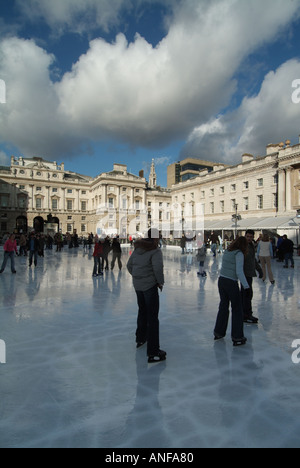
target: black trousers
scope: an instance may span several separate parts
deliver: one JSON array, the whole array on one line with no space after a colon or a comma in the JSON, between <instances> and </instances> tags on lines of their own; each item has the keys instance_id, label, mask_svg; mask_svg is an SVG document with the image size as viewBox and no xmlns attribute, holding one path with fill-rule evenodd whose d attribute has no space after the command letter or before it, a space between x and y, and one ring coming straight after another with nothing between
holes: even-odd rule
<instances>
[{"instance_id":1,"label":"black trousers","mask_svg":"<svg viewBox=\"0 0 300 468\"><path fill-rule=\"evenodd\" d=\"M229 308L231 302L232 312L232 339L240 339L244 337L243 311L241 295L238 282L226 278L220 277L218 282L220 298L221 300L215 330L215 334L219 336L225 336L227 331L230 312Z\"/></svg>"},{"instance_id":2,"label":"black trousers","mask_svg":"<svg viewBox=\"0 0 300 468\"><path fill-rule=\"evenodd\" d=\"M251 289L247 290L245 290L242 285L241 287L241 291L243 308L244 318L248 318L253 316L252 304L253 294L253 278L251 277L246 277L248 283Z\"/></svg>"},{"instance_id":3,"label":"black trousers","mask_svg":"<svg viewBox=\"0 0 300 468\"><path fill-rule=\"evenodd\" d=\"M136 343L147 341L148 345L147 350L148 356L157 355L160 348L159 337L159 300L158 287L154 285L154 287L144 292L140 291L136 291L139 309L138 315L136 337Z\"/></svg>"}]
</instances>

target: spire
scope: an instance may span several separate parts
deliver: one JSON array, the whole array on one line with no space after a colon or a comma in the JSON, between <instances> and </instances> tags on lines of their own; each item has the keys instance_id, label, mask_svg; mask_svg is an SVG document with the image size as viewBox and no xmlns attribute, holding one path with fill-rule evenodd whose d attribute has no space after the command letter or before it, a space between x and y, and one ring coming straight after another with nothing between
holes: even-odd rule
<instances>
[{"instance_id":1,"label":"spire","mask_svg":"<svg viewBox=\"0 0 300 468\"><path fill-rule=\"evenodd\" d=\"M157 177L155 169L155 163L153 158L152 161L151 168L150 172L149 183L150 188L156 188L157 184Z\"/></svg>"}]
</instances>

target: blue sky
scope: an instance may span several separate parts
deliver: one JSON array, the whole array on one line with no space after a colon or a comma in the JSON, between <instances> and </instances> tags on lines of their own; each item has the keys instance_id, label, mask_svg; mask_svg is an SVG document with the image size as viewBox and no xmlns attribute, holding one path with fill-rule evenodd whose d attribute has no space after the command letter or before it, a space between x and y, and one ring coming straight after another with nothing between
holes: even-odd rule
<instances>
[{"instance_id":1,"label":"blue sky","mask_svg":"<svg viewBox=\"0 0 300 468\"><path fill-rule=\"evenodd\" d=\"M157 162L158 184L166 185L166 168L168 164L187 156L231 164L237 163L244 151L263 156L267 144L289 139L296 144L300 130L300 106L291 102L292 82L300 77L300 1L289 0L154 0L5 0L0 0L0 78L6 83L6 104L0 104L0 164L8 164L10 155L30 157L37 156L65 163L67 169L93 176L111 169L114 162L126 164L133 173L149 169L153 157Z\"/></svg>"}]
</instances>

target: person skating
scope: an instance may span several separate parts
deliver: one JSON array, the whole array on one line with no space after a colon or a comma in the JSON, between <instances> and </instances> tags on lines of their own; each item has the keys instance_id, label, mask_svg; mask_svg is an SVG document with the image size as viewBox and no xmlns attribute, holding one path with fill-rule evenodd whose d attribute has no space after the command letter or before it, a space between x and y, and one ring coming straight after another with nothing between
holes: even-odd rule
<instances>
[{"instance_id":1,"label":"person skating","mask_svg":"<svg viewBox=\"0 0 300 468\"><path fill-rule=\"evenodd\" d=\"M231 302L232 310L232 339L234 346L246 345L247 340L244 335L243 312L242 301L238 281L240 280L245 290L250 289L244 273L244 260L248 247L247 241L245 237L240 237L231 244L224 254L222 267L219 280L219 285L220 303L218 315L214 332L215 340L219 340L225 337L227 332L229 317L229 307Z\"/></svg>"},{"instance_id":2,"label":"person skating","mask_svg":"<svg viewBox=\"0 0 300 468\"><path fill-rule=\"evenodd\" d=\"M5 270L7 263L8 259L10 259L11 263L11 270L12 274L16 274L15 265L15 255L17 255L17 243L15 239L15 235L13 234L12 233L5 243L4 246L4 258L2 266L0 271L1 275Z\"/></svg>"},{"instance_id":3,"label":"person skating","mask_svg":"<svg viewBox=\"0 0 300 468\"><path fill-rule=\"evenodd\" d=\"M94 262L93 277L103 276L102 265L102 263L103 245L98 239L95 243L94 251L93 254Z\"/></svg>"},{"instance_id":4,"label":"person skating","mask_svg":"<svg viewBox=\"0 0 300 468\"><path fill-rule=\"evenodd\" d=\"M29 253L29 267L33 266L32 265L33 260L34 258L34 263L35 267L37 267L37 263L39 246L39 241L36 237L34 232L31 233L31 234L27 245Z\"/></svg>"},{"instance_id":5,"label":"person skating","mask_svg":"<svg viewBox=\"0 0 300 468\"><path fill-rule=\"evenodd\" d=\"M197 257L196 257L199 263L199 267L198 276L202 276L204 278L208 277L207 276L207 274L204 269L204 266L206 258L207 250L205 244L203 244L198 250Z\"/></svg>"},{"instance_id":6,"label":"person skating","mask_svg":"<svg viewBox=\"0 0 300 468\"><path fill-rule=\"evenodd\" d=\"M111 270L113 270L115 265L116 260L118 260L118 265L120 272L122 269L122 264L121 259L122 253L121 246L119 241L119 237L113 239L112 245L111 249L113 253L113 256L111 264Z\"/></svg>"},{"instance_id":7,"label":"person skating","mask_svg":"<svg viewBox=\"0 0 300 468\"><path fill-rule=\"evenodd\" d=\"M257 253L258 257L259 257L262 268L263 273L263 277L262 279L264 283L266 280L266 270L268 270L269 279L272 285L276 284L275 283L274 277L273 275L271 261L273 257L273 247L268 234L264 234L261 241L259 243Z\"/></svg>"},{"instance_id":8,"label":"person skating","mask_svg":"<svg viewBox=\"0 0 300 468\"><path fill-rule=\"evenodd\" d=\"M241 291L243 308L244 316L244 323L257 324L259 320L253 314L252 304L253 294L253 278L257 277L256 270L259 274L259 277L262 278L263 274L262 270L259 264L256 259L256 251L254 243L254 238L255 234L253 230L250 229L246 231L245 236L248 243L248 248L246 256L244 262L244 271L248 285L249 285L249 289L244 289L243 285L241 285Z\"/></svg>"},{"instance_id":9,"label":"person skating","mask_svg":"<svg viewBox=\"0 0 300 468\"><path fill-rule=\"evenodd\" d=\"M128 262L127 267L129 272L133 278L133 284L136 291L139 309L138 316L138 324L136 334L137 349L141 347L147 342L148 363L152 363L166 360L167 353L160 349L159 326L159 298L158 289L163 290L164 282L164 269L162 251L158 248L159 238L159 232L151 228L148 233L148 238L139 240L135 244L135 249Z\"/></svg>"},{"instance_id":10,"label":"person skating","mask_svg":"<svg viewBox=\"0 0 300 468\"><path fill-rule=\"evenodd\" d=\"M289 264L289 259L291 263L291 268L293 268L294 270L295 265L293 256L294 254L294 244L292 240L288 239L288 235L284 235L283 237L283 241L280 247L280 251L284 259L285 263L284 268L288 270Z\"/></svg>"}]
</instances>

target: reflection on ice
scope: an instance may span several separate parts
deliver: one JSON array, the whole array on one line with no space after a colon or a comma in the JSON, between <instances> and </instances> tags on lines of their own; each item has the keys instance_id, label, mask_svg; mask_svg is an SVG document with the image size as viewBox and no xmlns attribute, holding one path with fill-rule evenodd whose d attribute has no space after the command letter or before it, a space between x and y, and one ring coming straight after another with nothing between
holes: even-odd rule
<instances>
[{"instance_id":1,"label":"reflection on ice","mask_svg":"<svg viewBox=\"0 0 300 468\"><path fill-rule=\"evenodd\" d=\"M167 285L161 297L161 344L168 353L168 362L148 366L144 347L137 351L135 347L135 331L137 310L136 297L126 270L105 273L104 278L92 278L93 258L79 250L59 253L46 252L37 268L29 269L25 258L16 258L17 276L12 276L8 268L0 279L0 339L6 343L7 363L0 366L0 447L165 447L169 448L216 447L262 447L299 446L299 390L300 365L292 364L292 341L300 339L299 322L298 291L300 264L297 258L295 270L283 270L282 265L274 262L275 288L255 280L254 310L260 321L258 326L246 325L247 347L234 349L229 336L222 342L213 342L213 331L219 301L217 287L220 260L209 257L208 278L198 278L195 257L171 250L164 250ZM130 252L125 249L123 261L124 265Z\"/></svg>"}]
</instances>

